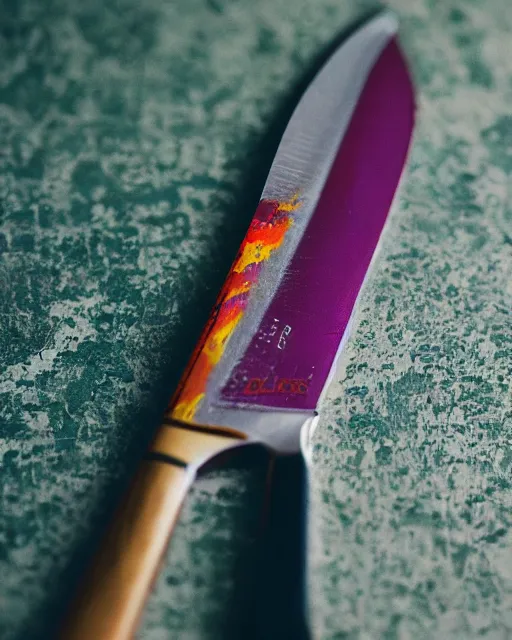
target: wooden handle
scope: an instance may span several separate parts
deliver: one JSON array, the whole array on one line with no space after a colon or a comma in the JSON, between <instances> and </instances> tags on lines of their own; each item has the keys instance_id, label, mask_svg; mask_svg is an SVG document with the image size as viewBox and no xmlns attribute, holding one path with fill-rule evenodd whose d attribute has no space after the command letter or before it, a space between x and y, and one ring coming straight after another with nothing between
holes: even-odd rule
<instances>
[{"instance_id":1,"label":"wooden handle","mask_svg":"<svg viewBox=\"0 0 512 640\"><path fill-rule=\"evenodd\" d=\"M123 502L120 506L104 539L59 635L64 640L125 640L133 637L139 620L185 497L199 465L208 458L239 443L242 435L228 430L204 428L169 421L160 428L145 459L142 463Z\"/></svg>"}]
</instances>

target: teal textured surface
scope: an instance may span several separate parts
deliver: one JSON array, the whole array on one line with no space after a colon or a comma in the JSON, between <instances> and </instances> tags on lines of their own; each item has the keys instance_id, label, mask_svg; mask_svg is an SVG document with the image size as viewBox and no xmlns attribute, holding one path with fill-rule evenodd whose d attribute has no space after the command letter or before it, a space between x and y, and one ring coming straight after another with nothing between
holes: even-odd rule
<instances>
[{"instance_id":1,"label":"teal textured surface","mask_svg":"<svg viewBox=\"0 0 512 640\"><path fill-rule=\"evenodd\" d=\"M297 0L190 0L186 3L126 0L90 2L3 3L0 13L0 133L0 454L2 473L0 539L0 636L11 639L44 634L60 611L96 537L158 419L179 376L255 208L271 160L300 84L320 52L375 3ZM511 355L512 210L510 194L512 119L512 18L507 0L392 0L401 21L401 42L411 66L418 93L419 119L408 168L347 345L311 445L308 581L311 623L315 638L507 638L512 632L511 490ZM143 622L141 638L222 638L237 596L235 578L257 532L266 468L265 458L257 453L207 473L192 490Z\"/></svg>"}]
</instances>

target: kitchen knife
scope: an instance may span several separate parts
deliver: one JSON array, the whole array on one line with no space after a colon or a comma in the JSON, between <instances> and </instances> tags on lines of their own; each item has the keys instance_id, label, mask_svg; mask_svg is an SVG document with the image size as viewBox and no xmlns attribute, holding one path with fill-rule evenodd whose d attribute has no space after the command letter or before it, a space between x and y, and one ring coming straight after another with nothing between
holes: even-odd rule
<instances>
[{"instance_id":1,"label":"kitchen knife","mask_svg":"<svg viewBox=\"0 0 512 640\"><path fill-rule=\"evenodd\" d=\"M65 639L125 640L133 635L185 496L201 464L222 451L250 443L262 443L279 455L299 452L316 424L318 408L349 330L352 312L383 228L404 165L413 128L414 104L412 84L396 40L397 20L386 11L366 22L334 52L309 86L292 115L278 149L258 207L202 335L127 496L116 515L60 633Z\"/></svg>"}]
</instances>

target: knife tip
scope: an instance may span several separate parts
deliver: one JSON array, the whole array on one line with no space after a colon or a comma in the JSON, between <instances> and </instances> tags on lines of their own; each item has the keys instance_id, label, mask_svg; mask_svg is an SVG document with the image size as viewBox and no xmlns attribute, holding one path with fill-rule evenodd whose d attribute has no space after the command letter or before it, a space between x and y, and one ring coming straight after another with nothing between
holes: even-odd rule
<instances>
[{"instance_id":1,"label":"knife tip","mask_svg":"<svg viewBox=\"0 0 512 640\"><path fill-rule=\"evenodd\" d=\"M386 33L391 37L395 35L398 31L399 25L399 19L395 12L387 8L384 8L377 13L370 21L370 25L376 30Z\"/></svg>"}]
</instances>

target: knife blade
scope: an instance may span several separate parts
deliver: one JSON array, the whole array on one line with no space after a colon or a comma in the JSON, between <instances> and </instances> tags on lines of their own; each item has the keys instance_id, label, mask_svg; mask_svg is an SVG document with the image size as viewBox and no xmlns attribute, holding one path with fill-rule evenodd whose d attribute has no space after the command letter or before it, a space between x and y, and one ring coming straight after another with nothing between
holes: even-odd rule
<instances>
[{"instance_id":1,"label":"knife blade","mask_svg":"<svg viewBox=\"0 0 512 640\"><path fill-rule=\"evenodd\" d=\"M210 317L126 499L119 509L63 627L62 638L124 639L132 637L187 490L203 462L224 450L254 442L261 443L279 455L299 452L301 439L315 427L318 409L346 339L355 304L370 265L398 185L412 135L415 106L411 81L396 39L397 19L387 11L366 22L334 52L309 86L292 115L279 146L259 204Z\"/></svg>"}]
</instances>

